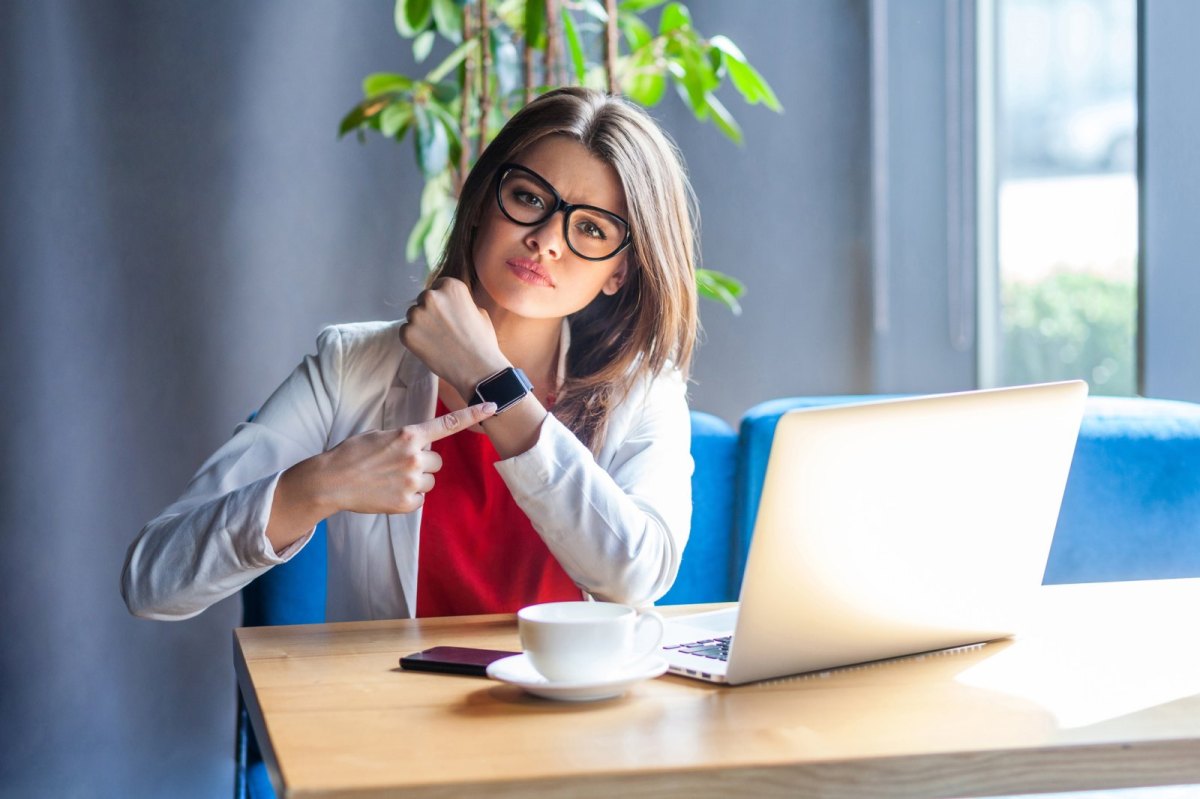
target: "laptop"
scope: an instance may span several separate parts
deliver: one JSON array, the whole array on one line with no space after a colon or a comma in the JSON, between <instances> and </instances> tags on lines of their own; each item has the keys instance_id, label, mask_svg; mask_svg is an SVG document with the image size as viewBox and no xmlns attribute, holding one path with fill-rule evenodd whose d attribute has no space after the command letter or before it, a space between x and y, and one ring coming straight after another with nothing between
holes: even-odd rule
<instances>
[{"instance_id":1,"label":"laptop","mask_svg":"<svg viewBox=\"0 0 1200 799\"><path fill-rule=\"evenodd\" d=\"M793 410L778 419L737 607L668 619L662 652L673 673L715 682L738 684L989 641L1014 634L1041 583L1087 396L1083 380Z\"/></svg>"}]
</instances>

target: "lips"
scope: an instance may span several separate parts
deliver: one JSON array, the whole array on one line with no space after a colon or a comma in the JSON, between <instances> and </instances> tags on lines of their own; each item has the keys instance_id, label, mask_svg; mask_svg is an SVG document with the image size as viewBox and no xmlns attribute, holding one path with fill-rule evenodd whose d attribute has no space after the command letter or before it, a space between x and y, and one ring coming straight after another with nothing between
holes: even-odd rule
<instances>
[{"instance_id":1,"label":"lips","mask_svg":"<svg viewBox=\"0 0 1200 799\"><path fill-rule=\"evenodd\" d=\"M536 261L523 258L514 258L505 262L516 277L529 284L550 287L554 287L555 283L543 265Z\"/></svg>"}]
</instances>

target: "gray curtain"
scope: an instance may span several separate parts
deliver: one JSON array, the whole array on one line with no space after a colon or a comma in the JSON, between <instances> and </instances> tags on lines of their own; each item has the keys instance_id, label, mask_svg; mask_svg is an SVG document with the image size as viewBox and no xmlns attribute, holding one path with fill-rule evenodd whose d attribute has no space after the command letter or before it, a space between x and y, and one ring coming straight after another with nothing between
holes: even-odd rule
<instances>
[{"instance_id":1,"label":"gray curtain","mask_svg":"<svg viewBox=\"0 0 1200 799\"><path fill-rule=\"evenodd\" d=\"M398 317L422 280L422 267L403 262L404 239L416 216L419 182L408 143L335 141L337 121L358 97L360 78L376 70L412 70L411 49L391 29L391 0L120 2L116 0L9 0L0 5L0 315L5 425L1 426L4 558L0 558L0 793L4 796L225 796L232 788L234 690L230 631L241 615L236 597L185 623L155 623L129 618L119 597L118 578L126 547L139 528L179 493L195 469L300 361L325 323ZM709 336L696 369L695 405L733 420L753 402L784 394L863 390L861 300L867 143L865 25L862 3L758 3L751 7L707 0L689 4L703 28L732 36L774 84L788 112L782 117L724 98L746 129L748 147L738 148L693 121L673 98L656 113L674 133L689 161L704 213L706 263L746 279L752 289L740 319L707 302L702 313Z\"/></svg>"}]
</instances>

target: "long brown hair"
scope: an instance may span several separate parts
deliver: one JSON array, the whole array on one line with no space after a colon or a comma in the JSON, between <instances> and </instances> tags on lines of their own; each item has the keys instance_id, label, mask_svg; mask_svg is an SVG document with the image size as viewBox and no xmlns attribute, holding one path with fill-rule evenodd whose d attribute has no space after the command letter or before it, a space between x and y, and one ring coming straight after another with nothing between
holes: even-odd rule
<instances>
[{"instance_id":1,"label":"long brown hair","mask_svg":"<svg viewBox=\"0 0 1200 799\"><path fill-rule=\"evenodd\" d=\"M627 275L623 285L612 297L601 293L590 304L569 318L572 342L567 359L566 377L551 411L594 453L602 446L609 412L638 381L675 367L688 377L698 330L697 299L695 284L695 201L677 148L643 110L622 99L591 89L563 88L541 95L516 114L485 149L464 184L446 247L430 282L440 277L456 277L474 288L476 279L472 258L473 232L493 195L495 176L500 164L519 159L520 154L547 136L566 136L585 146L594 156L615 169L624 191L633 240L627 252Z\"/></svg>"}]
</instances>

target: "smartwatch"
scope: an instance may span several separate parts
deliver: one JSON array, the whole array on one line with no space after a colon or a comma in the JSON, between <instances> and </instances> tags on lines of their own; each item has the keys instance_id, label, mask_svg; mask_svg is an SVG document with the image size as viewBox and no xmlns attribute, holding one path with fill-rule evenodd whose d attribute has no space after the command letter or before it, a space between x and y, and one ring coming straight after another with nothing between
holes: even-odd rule
<instances>
[{"instance_id":1,"label":"smartwatch","mask_svg":"<svg viewBox=\"0 0 1200 799\"><path fill-rule=\"evenodd\" d=\"M497 406L497 414L519 401L532 391L533 386L521 369L510 366L495 373L481 381L477 386L469 402L471 406L493 401Z\"/></svg>"}]
</instances>

